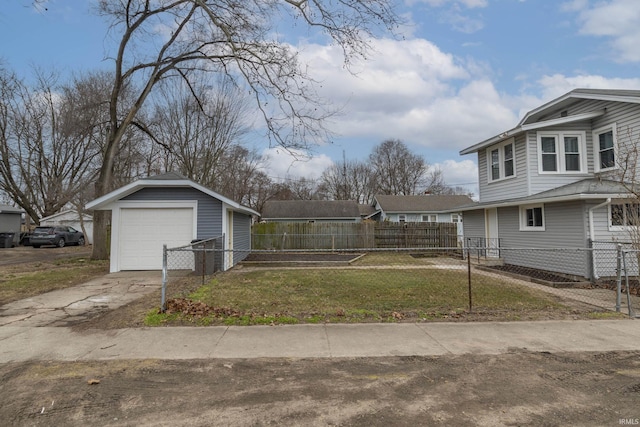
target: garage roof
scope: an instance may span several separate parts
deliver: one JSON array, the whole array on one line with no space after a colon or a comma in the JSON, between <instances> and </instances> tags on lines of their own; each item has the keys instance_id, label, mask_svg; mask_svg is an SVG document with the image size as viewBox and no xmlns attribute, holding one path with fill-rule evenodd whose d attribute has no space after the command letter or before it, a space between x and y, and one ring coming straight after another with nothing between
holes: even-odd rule
<instances>
[{"instance_id":1,"label":"garage roof","mask_svg":"<svg viewBox=\"0 0 640 427\"><path fill-rule=\"evenodd\" d=\"M258 216L259 214L255 211L221 195L174 172L168 172L168 173L156 176L140 179L113 191L88 203L85 209L92 210L111 210L111 204L125 197L138 191L143 188L153 187L176 188L193 188L214 198L219 200L230 207L235 211Z\"/></svg>"}]
</instances>

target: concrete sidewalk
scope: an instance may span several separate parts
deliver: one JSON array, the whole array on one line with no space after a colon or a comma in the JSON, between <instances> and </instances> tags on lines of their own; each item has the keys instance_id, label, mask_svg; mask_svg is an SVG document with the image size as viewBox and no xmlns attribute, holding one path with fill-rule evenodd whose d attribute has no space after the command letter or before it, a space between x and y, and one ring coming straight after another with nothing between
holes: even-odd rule
<instances>
[{"instance_id":1,"label":"concrete sidewalk","mask_svg":"<svg viewBox=\"0 0 640 427\"><path fill-rule=\"evenodd\" d=\"M160 359L254 358L272 357L301 358L375 357L390 356L428 356L474 354L496 354L520 351L548 352L615 351L640 351L640 323L634 320L598 320L594 321L553 321L531 322L378 324L345 325L341 324L234 327L166 327L76 332L64 327L40 327L4 326L0 328L0 363L33 360L50 360L69 361L149 358Z\"/></svg>"}]
</instances>

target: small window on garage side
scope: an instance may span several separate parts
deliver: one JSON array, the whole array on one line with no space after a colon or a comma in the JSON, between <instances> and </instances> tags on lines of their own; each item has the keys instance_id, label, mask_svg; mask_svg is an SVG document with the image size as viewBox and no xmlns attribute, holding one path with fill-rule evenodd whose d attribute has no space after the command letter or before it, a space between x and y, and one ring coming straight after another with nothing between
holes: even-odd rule
<instances>
[{"instance_id":1,"label":"small window on garage side","mask_svg":"<svg viewBox=\"0 0 640 427\"><path fill-rule=\"evenodd\" d=\"M405 222L406 220L406 215L402 214L399 214L398 217L398 221L401 222Z\"/></svg>"},{"instance_id":2,"label":"small window on garage side","mask_svg":"<svg viewBox=\"0 0 640 427\"><path fill-rule=\"evenodd\" d=\"M543 205L532 205L528 206L524 206L520 207L520 231L544 231L545 227L544 214L544 209Z\"/></svg>"}]
</instances>

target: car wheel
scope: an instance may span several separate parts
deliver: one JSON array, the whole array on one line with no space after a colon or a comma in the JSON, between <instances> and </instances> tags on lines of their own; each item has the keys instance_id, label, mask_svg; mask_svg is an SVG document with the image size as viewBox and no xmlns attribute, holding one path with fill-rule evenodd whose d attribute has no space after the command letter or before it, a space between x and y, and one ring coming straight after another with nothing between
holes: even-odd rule
<instances>
[{"instance_id":1,"label":"car wheel","mask_svg":"<svg viewBox=\"0 0 640 427\"><path fill-rule=\"evenodd\" d=\"M64 247L66 242L65 242L64 238L60 238L57 244L57 246L61 248Z\"/></svg>"},{"instance_id":2,"label":"car wheel","mask_svg":"<svg viewBox=\"0 0 640 427\"><path fill-rule=\"evenodd\" d=\"M85 244L85 239L82 237L80 237L77 242L78 246L84 246Z\"/></svg>"},{"instance_id":3,"label":"car wheel","mask_svg":"<svg viewBox=\"0 0 640 427\"><path fill-rule=\"evenodd\" d=\"M40 248L40 245L32 245L33 248Z\"/></svg>"}]
</instances>

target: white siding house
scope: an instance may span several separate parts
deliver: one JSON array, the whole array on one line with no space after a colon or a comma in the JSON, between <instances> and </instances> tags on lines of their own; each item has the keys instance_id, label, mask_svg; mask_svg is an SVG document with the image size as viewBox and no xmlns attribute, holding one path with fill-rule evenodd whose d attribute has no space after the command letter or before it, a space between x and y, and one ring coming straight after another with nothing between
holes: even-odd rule
<instances>
[{"instance_id":1,"label":"white siding house","mask_svg":"<svg viewBox=\"0 0 640 427\"><path fill-rule=\"evenodd\" d=\"M634 146L640 134L640 91L615 90L576 89L527 113L514 128L464 149L459 154L476 154L479 168L479 202L477 206L462 209L465 223L465 239L475 239L489 246L504 248L587 248L597 241L611 242L628 239L631 228L625 218L619 218L630 196L620 177L620 165L626 154L626 147ZM507 263L537 268L595 279L602 276L605 269L597 259L586 256L559 257L557 252L550 252L533 260L515 252L503 251L501 255Z\"/></svg>"}]
</instances>

